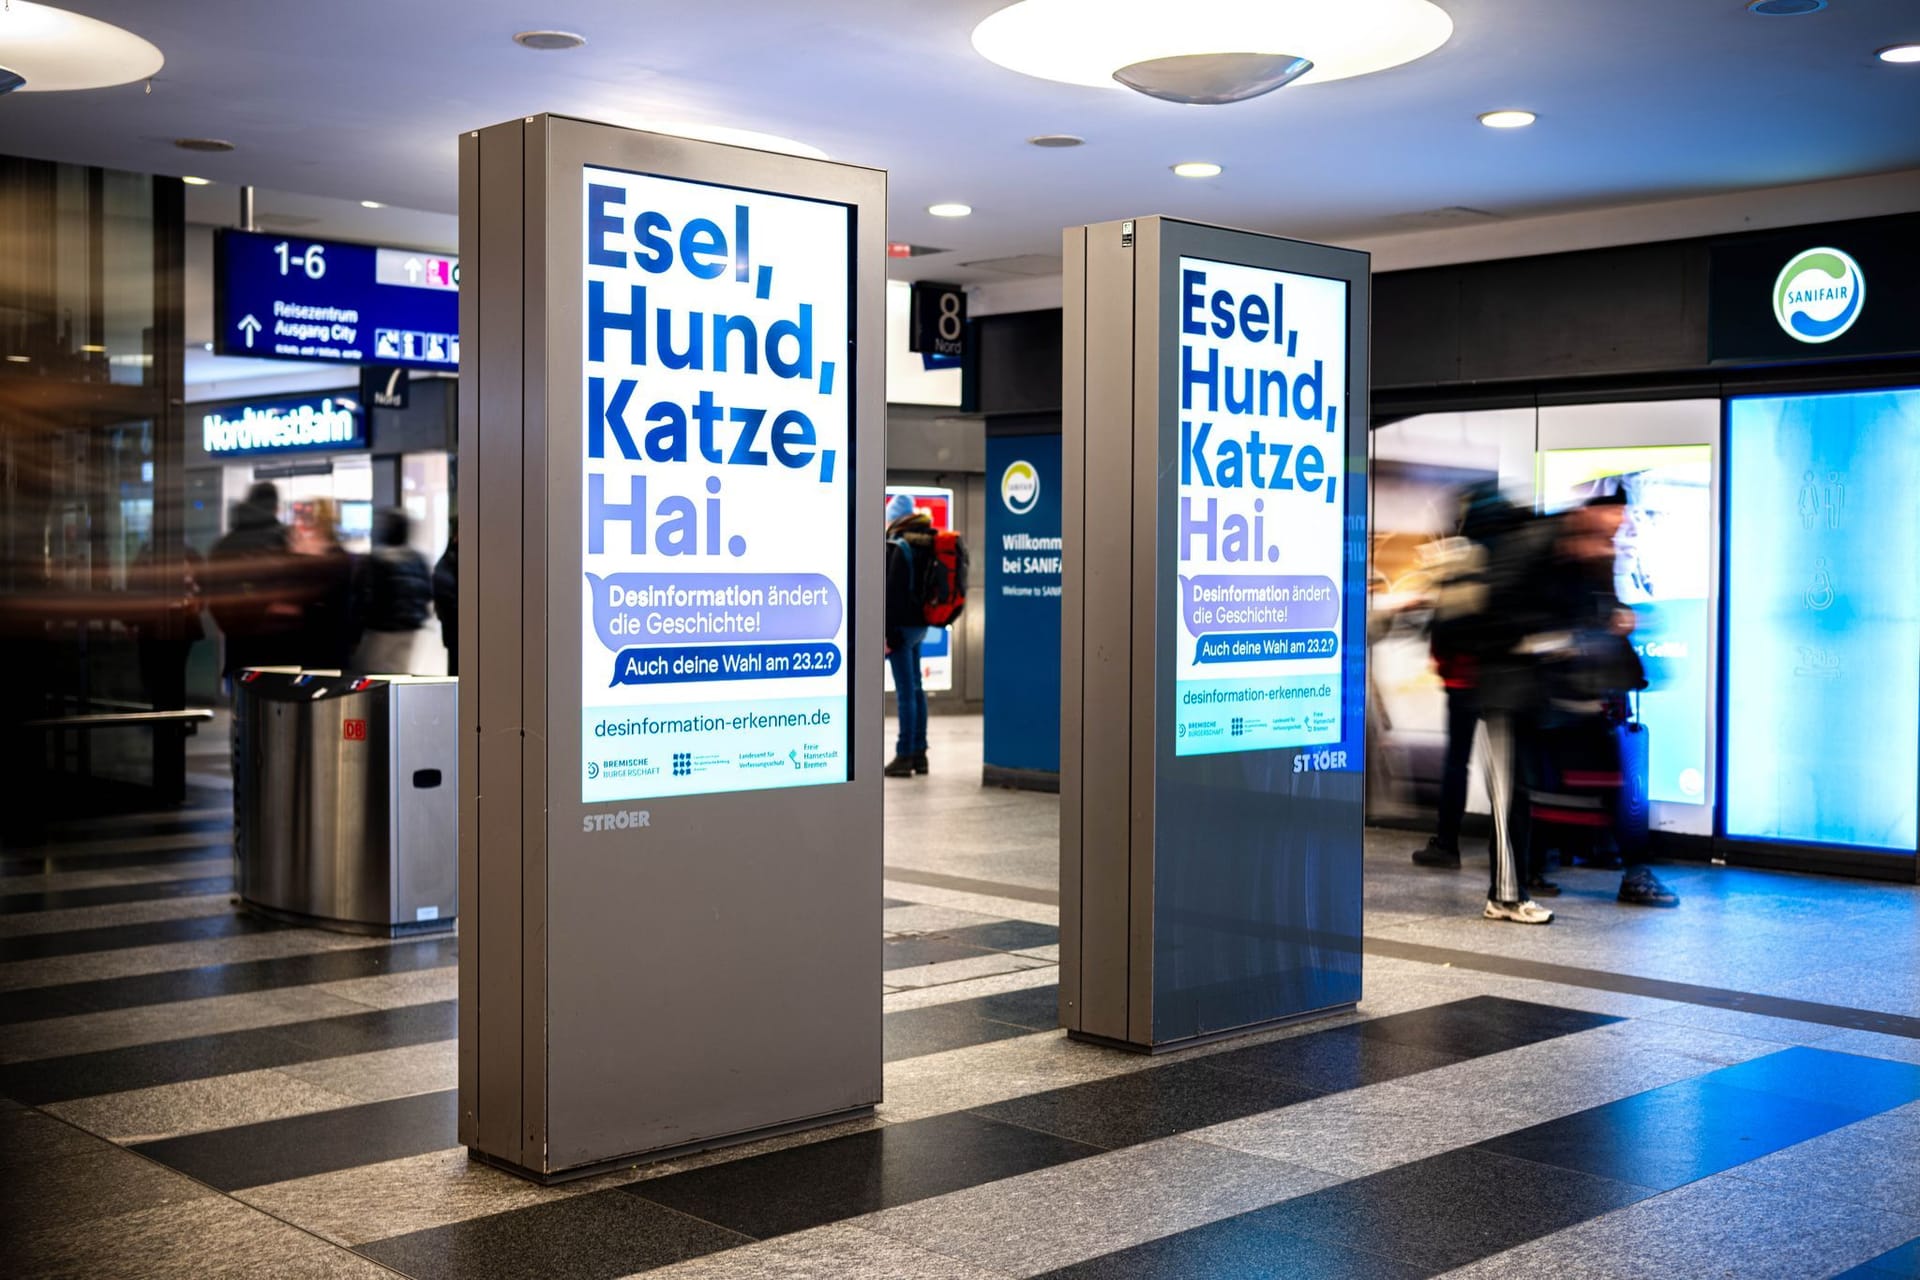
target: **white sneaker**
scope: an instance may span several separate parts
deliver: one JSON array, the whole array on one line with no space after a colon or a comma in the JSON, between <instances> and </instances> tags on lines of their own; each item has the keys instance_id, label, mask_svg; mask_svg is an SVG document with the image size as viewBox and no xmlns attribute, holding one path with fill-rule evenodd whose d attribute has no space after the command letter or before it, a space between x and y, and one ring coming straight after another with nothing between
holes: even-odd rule
<instances>
[{"instance_id":1,"label":"white sneaker","mask_svg":"<svg viewBox=\"0 0 1920 1280\"><path fill-rule=\"evenodd\" d=\"M1550 923L1554 918L1553 912L1540 906L1531 900L1523 899L1516 903L1504 904L1489 898L1482 913L1487 920L1502 920L1531 925L1542 925Z\"/></svg>"}]
</instances>

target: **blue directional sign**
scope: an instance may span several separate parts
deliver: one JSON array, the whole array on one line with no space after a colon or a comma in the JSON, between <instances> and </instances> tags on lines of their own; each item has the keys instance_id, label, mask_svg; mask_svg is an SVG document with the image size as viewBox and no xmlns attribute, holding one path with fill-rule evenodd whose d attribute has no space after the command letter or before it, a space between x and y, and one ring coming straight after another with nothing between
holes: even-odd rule
<instances>
[{"instance_id":1,"label":"blue directional sign","mask_svg":"<svg viewBox=\"0 0 1920 1280\"><path fill-rule=\"evenodd\" d=\"M392 365L424 369L455 370L459 359L457 258L402 249L223 229L216 241L216 350L219 354L325 363Z\"/></svg>"}]
</instances>

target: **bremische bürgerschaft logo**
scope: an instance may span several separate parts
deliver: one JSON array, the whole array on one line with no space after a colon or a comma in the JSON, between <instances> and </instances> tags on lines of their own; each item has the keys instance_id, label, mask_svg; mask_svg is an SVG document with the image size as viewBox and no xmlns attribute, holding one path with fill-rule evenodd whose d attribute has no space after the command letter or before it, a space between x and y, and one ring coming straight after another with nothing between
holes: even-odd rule
<instances>
[{"instance_id":1,"label":"bremische b\u00fcrgerschaft logo","mask_svg":"<svg viewBox=\"0 0 1920 1280\"><path fill-rule=\"evenodd\" d=\"M1865 281L1858 264L1847 254L1835 248L1823 247L1805 250L1788 261L1777 277L1773 293L1774 316L1783 330L1799 341L1812 344L1825 343L1841 336L1855 323L1864 305Z\"/></svg>"},{"instance_id":2,"label":"bremische b\u00fcrgerschaft logo","mask_svg":"<svg viewBox=\"0 0 1920 1280\"><path fill-rule=\"evenodd\" d=\"M1001 485L1001 497L1006 508L1015 515L1029 514L1037 504L1040 493L1040 483L1037 470L1031 463L1024 461L1014 461L1003 474Z\"/></svg>"}]
</instances>

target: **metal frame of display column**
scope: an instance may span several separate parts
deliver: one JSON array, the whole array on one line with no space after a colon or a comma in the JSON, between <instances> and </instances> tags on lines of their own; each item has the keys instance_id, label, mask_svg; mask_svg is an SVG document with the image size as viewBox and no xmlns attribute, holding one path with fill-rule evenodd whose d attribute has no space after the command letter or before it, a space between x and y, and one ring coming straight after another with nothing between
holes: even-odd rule
<instances>
[{"instance_id":1,"label":"metal frame of display column","mask_svg":"<svg viewBox=\"0 0 1920 1280\"><path fill-rule=\"evenodd\" d=\"M1366 446L1370 277L1367 254L1150 216L1065 231L1063 660L1061 748L1061 1020L1073 1037L1151 1053L1350 1007L1360 998L1367 540ZM1180 557L1181 539L1183 469L1197 441L1183 437L1183 258L1235 278L1267 280L1274 292L1237 314L1266 317L1271 345L1258 359L1283 373L1301 400L1252 425L1273 441L1255 489L1220 490L1219 512L1239 512L1256 531L1252 559L1273 560L1297 600L1319 601L1279 615L1266 636L1226 636L1227 646L1271 642L1284 660L1241 664L1203 657ZM1260 699L1230 729L1193 705L1239 683ZM1280 283L1287 292L1297 346L1279 334ZM1272 467L1300 464L1309 452L1317 460L1279 484ZM1331 635L1339 662L1291 659L1324 652ZM1338 469L1345 496L1332 500L1325 476ZM1220 423L1210 438L1217 444L1246 423ZM1344 431L1323 410L1343 405ZM1305 398L1300 376L1315 380L1315 396ZM1324 302L1344 298L1344 317Z\"/></svg>"},{"instance_id":2,"label":"metal frame of display column","mask_svg":"<svg viewBox=\"0 0 1920 1280\"><path fill-rule=\"evenodd\" d=\"M461 158L461 581L459 1139L478 1158L544 1182L870 1112L882 1095L878 923L882 889L880 742L886 176L883 172L540 115L462 135ZM806 680L730 681L735 702L689 703L686 683L645 685L646 673L610 640L599 584L619 575L643 586L680 567L742 583L780 581L830 600L778 635L812 644L738 646L827 653L843 681L819 680L820 731L768 725L751 710L759 686L807 686ZM764 414L758 439L739 452L740 418L684 419L678 452L651 437L660 403L677 395L689 418L705 392L650 347L656 319L682 344L689 324L712 323L711 386L749 386ZM587 253L614 244L629 279L605 287L603 314L646 312L618 331L586 316L606 265ZM623 411L592 377L616 349L634 389ZM773 335L775 313L795 320L776 359L750 353ZM582 190L597 179L629 193L615 224L603 195ZM668 522L700 520L699 541L669 546ZM758 339L717 330L742 316L758 316ZM643 220L696 204L713 215L675 214L670 230ZM601 704L627 699L615 742ZM738 568L781 559L757 579ZM622 614L623 636L650 604ZM712 364L723 340L735 367Z\"/></svg>"}]
</instances>

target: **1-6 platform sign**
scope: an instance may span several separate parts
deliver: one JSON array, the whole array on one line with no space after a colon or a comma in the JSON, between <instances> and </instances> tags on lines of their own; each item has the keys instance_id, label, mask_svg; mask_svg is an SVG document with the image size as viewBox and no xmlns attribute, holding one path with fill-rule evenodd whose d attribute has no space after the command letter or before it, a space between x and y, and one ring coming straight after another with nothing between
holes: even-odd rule
<instances>
[{"instance_id":1,"label":"1-6 platform sign","mask_svg":"<svg viewBox=\"0 0 1920 1280\"><path fill-rule=\"evenodd\" d=\"M459 262L454 257L404 249L231 230L216 232L215 347L217 354L321 363L395 365L421 369L455 370L459 360L458 309Z\"/></svg>"}]
</instances>

